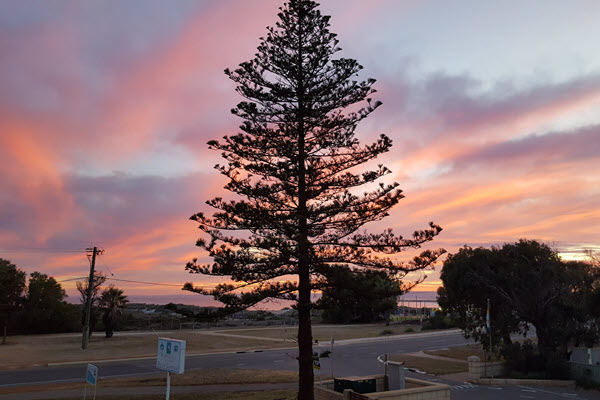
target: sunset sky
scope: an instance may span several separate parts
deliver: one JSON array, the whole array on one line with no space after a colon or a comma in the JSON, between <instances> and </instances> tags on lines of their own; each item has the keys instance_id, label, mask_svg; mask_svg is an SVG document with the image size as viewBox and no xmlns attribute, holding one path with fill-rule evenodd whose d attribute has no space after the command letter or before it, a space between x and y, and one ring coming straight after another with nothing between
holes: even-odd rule
<instances>
[{"instance_id":1,"label":"sunset sky","mask_svg":"<svg viewBox=\"0 0 600 400\"><path fill-rule=\"evenodd\" d=\"M209 262L194 244L199 232L188 216L207 209L203 202L223 192L224 179L211 167L220 160L219 153L207 149L206 141L236 132L239 121L228 112L240 99L223 71L251 58L267 25L274 25L280 0L135 1L15 1L0 2L0 255L28 272L39 271L56 277L71 296L75 296L74 279L90 272L84 249L93 245L106 249L96 267L115 279L163 283L167 286L111 281L131 296L165 295L179 301L183 282L210 285L217 281L184 272L185 263L195 256ZM578 257L584 248L600 248L600 30L598 1L478 1L322 0L321 12L331 16L331 30L340 36L341 56L355 58L364 66L365 76L377 79L375 97L384 104L358 127L358 136L366 142L383 132L395 141L392 150L377 160L390 168L406 196L386 219L367 228L374 231L389 227L406 236L434 221L445 229L430 247L454 251L463 245L490 246L525 238L548 242L567 257ZM439 266L417 290L435 290L439 284Z\"/></svg>"}]
</instances>

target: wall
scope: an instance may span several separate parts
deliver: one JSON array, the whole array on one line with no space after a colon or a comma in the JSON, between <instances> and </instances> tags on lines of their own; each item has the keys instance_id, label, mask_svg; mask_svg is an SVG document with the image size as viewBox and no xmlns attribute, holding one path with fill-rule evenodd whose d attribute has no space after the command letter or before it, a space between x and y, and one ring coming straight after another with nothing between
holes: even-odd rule
<instances>
[{"instance_id":1,"label":"wall","mask_svg":"<svg viewBox=\"0 0 600 400\"><path fill-rule=\"evenodd\" d=\"M468 380L471 382L478 382L480 378L497 377L502 375L506 373L506 369L504 361L493 362L489 362L481 361L479 357L475 356L471 356L467 358L469 367Z\"/></svg>"},{"instance_id":2,"label":"wall","mask_svg":"<svg viewBox=\"0 0 600 400\"><path fill-rule=\"evenodd\" d=\"M407 389L388 391L379 391L383 389L383 376L377 376L377 392L373 393L364 394L363 397L373 400L450 400L450 387L446 385L419 380L410 378L406 378ZM350 400L350 395L349 390L344 394L333 391L333 381L326 381L324 382L315 384L315 400Z\"/></svg>"}]
</instances>

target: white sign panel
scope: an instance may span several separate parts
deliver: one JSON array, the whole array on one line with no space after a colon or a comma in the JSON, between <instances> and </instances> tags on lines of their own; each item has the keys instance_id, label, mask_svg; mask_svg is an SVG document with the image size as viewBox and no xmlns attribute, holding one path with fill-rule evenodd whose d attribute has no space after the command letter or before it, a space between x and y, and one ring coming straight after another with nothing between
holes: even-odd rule
<instances>
[{"instance_id":1,"label":"white sign panel","mask_svg":"<svg viewBox=\"0 0 600 400\"><path fill-rule=\"evenodd\" d=\"M164 338L159 338L158 343L157 362L156 367L159 369L180 374L184 373L186 341Z\"/></svg>"},{"instance_id":2,"label":"white sign panel","mask_svg":"<svg viewBox=\"0 0 600 400\"><path fill-rule=\"evenodd\" d=\"M96 385L97 381L98 369L98 367L91 364L87 364L86 381L88 383L92 385Z\"/></svg>"}]
</instances>

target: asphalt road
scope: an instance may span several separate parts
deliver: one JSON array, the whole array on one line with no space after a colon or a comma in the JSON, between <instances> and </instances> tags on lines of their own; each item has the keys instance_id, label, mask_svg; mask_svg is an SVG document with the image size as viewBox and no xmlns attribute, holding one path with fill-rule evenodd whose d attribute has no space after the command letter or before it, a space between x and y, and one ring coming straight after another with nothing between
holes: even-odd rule
<instances>
[{"instance_id":1,"label":"asphalt road","mask_svg":"<svg viewBox=\"0 0 600 400\"><path fill-rule=\"evenodd\" d=\"M399 337L379 338L370 341L362 340L350 340L337 342L333 346L333 357L329 360L323 359L321 372L324 379L330 377L332 372L336 376L348 376L382 374L384 370L383 365L377 359L379 355L413 352L462 345L468 343L456 330L452 332L429 332ZM576 390L565 388L530 387L520 386L496 386L474 385L469 383L444 380L434 376L407 371L406 375L432 381L445 383L451 386L451 395L453 400L458 399L472 400L479 399L501 400L514 399L575 399L600 400L600 392ZM294 348L284 349L200 355L186 357L186 370L206 368L227 368L297 370L297 350ZM84 378L87 365L83 363L0 372L0 388L3 387L62 382L81 382ZM114 377L137 376L156 373L155 359L94 362L99 368L99 376L105 378ZM331 350L330 343L323 343L317 348ZM315 379L320 380L318 372Z\"/></svg>"}]
</instances>

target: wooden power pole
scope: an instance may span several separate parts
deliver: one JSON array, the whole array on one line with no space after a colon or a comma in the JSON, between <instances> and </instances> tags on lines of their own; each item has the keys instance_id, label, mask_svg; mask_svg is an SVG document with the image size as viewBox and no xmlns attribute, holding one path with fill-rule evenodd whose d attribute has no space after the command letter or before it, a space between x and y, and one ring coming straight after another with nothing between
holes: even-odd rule
<instances>
[{"instance_id":1,"label":"wooden power pole","mask_svg":"<svg viewBox=\"0 0 600 400\"><path fill-rule=\"evenodd\" d=\"M91 262L89 278L87 291L87 295L85 307L85 320L82 337L82 349L86 349L88 343L90 324L90 319L92 303L92 297L94 281L95 267L95 263L96 255L98 252L97 247L93 247L92 252L92 258Z\"/></svg>"}]
</instances>

